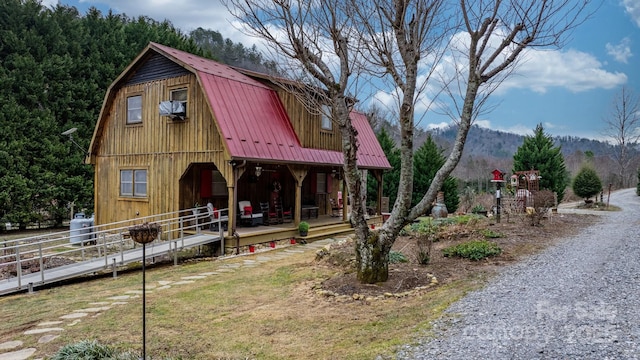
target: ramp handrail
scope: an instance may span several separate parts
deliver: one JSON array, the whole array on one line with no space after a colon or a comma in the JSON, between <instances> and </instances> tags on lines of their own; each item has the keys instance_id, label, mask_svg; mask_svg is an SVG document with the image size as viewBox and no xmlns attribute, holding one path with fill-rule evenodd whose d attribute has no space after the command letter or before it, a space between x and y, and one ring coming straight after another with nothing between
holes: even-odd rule
<instances>
[{"instance_id":1,"label":"ramp handrail","mask_svg":"<svg viewBox=\"0 0 640 360\"><path fill-rule=\"evenodd\" d=\"M226 221L227 209L216 209L217 216L209 217L206 206L137 218L86 228L79 235L77 231L71 230L2 241L0 245L0 269L5 273L6 281L17 281L17 288L23 288L21 281L23 274L23 269L38 269L42 283L45 283L45 271L68 264L52 264L53 259L65 257L73 261L104 261L105 269L112 265L108 260L119 259L120 266L124 261L125 251L141 246L133 241L128 234L128 227L148 222L160 225L162 230L157 239L146 246L151 246L158 241L169 241L173 243L176 251L184 247L185 232L199 234L203 227L217 226L220 238L224 238L222 222Z\"/></svg>"}]
</instances>

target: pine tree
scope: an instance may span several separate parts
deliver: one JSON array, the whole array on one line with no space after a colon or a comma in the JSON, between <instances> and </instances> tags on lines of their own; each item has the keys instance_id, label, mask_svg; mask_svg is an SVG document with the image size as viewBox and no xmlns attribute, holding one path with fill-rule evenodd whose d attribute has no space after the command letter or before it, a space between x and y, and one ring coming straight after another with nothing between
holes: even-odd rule
<instances>
[{"instance_id":1,"label":"pine tree","mask_svg":"<svg viewBox=\"0 0 640 360\"><path fill-rule=\"evenodd\" d=\"M396 199L399 179L400 161L399 150L397 149L393 140L385 128L383 126L377 135L377 139L389 162L392 167L390 170L384 172L383 177L383 196L388 197L390 206L392 207ZM367 197L370 201L375 199L377 193L376 180L369 174L367 182Z\"/></svg>"},{"instance_id":2,"label":"pine tree","mask_svg":"<svg viewBox=\"0 0 640 360\"><path fill-rule=\"evenodd\" d=\"M569 175L566 169L563 156L560 147L555 147L553 140L549 135L545 134L542 124L538 124L534 131L534 135L525 137L523 143L517 150L514 156L513 172L533 170L538 170L541 177L540 182L540 190L547 189L556 193L558 198L558 202L562 201L565 190L569 183Z\"/></svg>"},{"instance_id":3,"label":"pine tree","mask_svg":"<svg viewBox=\"0 0 640 360\"><path fill-rule=\"evenodd\" d=\"M412 204L413 207L419 202L428 189L437 171L445 163L445 158L439 148L430 135L428 135L426 140L414 153L414 178ZM457 181L454 177L450 176L445 181L441 190L444 192L445 202L448 212L452 213L458 208L459 200L457 185Z\"/></svg>"},{"instance_id":4,"label":"pine tree","mask_svg":"<svg viewBox=\"0 0 640 360\"><path fill-rule=\"evenodd\" d=\"M587 200L592 197L596 195L602 191L602 184L596 172L592 167L588 166L583 166L580 170L574 179L573 184L573 190L576 195Z\"/></svg>"}]
</instances>

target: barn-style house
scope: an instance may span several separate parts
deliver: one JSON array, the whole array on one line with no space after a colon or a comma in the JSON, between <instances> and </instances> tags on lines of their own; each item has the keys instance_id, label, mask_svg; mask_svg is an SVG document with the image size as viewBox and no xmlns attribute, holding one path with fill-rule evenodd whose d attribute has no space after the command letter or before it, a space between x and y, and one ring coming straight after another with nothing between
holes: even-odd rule
<instances>
[{"instance_id":1,"label":"barn-style house","mask_svg":"<svg viewBox=\"0 0 640 360\"><path fill-rule=\"evenodd\" d=\"M150 43L108 88L91 143L88 161L95 166L95 221L97 225L133 218L188 209L210 203L216 208L228 211L228 235L241 226L258 226L290 220L290 228L294 230L302 218L335 215L335 209L346 205L347 194L342 179L343 156L341 150L341 138L336 126L319 112L310 112L297 96L264 75L244 71L156 43ZM365 116L353 111L351 117L358 132L358 167L364 171L371 171L380 180L382 172L390 166ZM345 222L347 212L341 212L341 217L334 220ZM274 220L275 209L280 212Z\"/></svg>"}]
</instances>

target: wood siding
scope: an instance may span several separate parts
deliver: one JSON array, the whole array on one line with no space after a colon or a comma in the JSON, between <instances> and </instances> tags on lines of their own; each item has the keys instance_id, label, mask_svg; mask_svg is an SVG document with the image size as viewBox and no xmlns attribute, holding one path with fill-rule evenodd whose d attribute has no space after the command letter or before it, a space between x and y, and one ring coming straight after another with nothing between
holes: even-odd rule
<instances>
[{"instance_id":1,"label":"wood siding","mask_svg":"<svg viewBox=\"0 0 640 360\"><path fill-rule=\"evenodd\" d=\"M229 183L231 176L231 168L226 161L228 157L205 97L198 84L195 75L190 74L177 77L126 86L118 90L108 112L103 133L100 139L95 164L95 180L98 185L95 190L96 224L173 211L193 206L187 198L196 194L181 193L180 185L193 163L216 164ZM120 197L120 173L121 169L147 169L147 198L138 198ZM158 104L169 99L170 90L188 88L187 115L185 121L172 120L168 117L159 115ZM126 124L126 98L133 95L142 95L142 124Z\"/></svg>"},{"instance_id":2,"label":"wood siding","mask_svg":"<svg viewBox=\"0 0 640 360\"><path fill-rule=\"evenodd\" d=\"M296 95L291 92L286 91L282 88L278 87L276 88L279 98L280 98L293 126L294 130L298 136L302 146L308 148L338 151L342 151L341 138L337 126L334 124L332 131L321 129L321 114L311 114L300 101Z\"/></svg>"}]
</instances>

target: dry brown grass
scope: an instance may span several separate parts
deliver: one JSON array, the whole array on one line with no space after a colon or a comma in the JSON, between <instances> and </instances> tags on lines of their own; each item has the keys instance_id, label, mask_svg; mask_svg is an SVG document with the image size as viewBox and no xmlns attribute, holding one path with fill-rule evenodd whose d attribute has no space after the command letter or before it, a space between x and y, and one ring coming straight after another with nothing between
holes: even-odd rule
<instances>
[{"instance_id":1,"label":"dry brown grass","mask_svg":"<svg viewBox=\"0 0 640 360\"><path fill-rule=\"evenodd\" d=\"M593 220L576 221L572 216L564 230L559 219L551 226L544 227L545 231L515 224L491 225L495 230L507 233L513 230L513 235L497 240L510 249L500 257L484 263L472 263L457 258L446 264L444 258L437 258L431 266L441 284L428 291L404 298L369 301L341 301L336 298L318 295L312 288L324 280L344 275L343 268L316 263L314 251L287 256L251 267L244 266L233 272L222 272L191 283L147 292L147 353L155 358L206 359L372 359L379 355L391 358L397 346L412 342L428 330L430 321L438 317L447 306L472 290L482 286L495 267L511 262L522 255L540 250L558 236L575 232ZM39 291L32 295L24 294L0 298L0 342L22 339L25 347L33 346L38 349L36 357L50 356L64 345L88 339L130 350L141 351L141 297L131 298L126 303L84 318L72 327L67 319L60 337L46 344L37 344L38 336L22 334L25 330L32 329L42 322L59 320L60 316L82 309L99 306L113 296L125 295L129 290L141 290L141 274L139 269L113 279L109 276ZM213 260L185 263L176 267L169 265L149 268L147 272L147 288L156 287L161 280L178 281L183 277L214 271L261 256L257 254L223 261Z\"/></svg>"}]
</instances>

